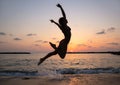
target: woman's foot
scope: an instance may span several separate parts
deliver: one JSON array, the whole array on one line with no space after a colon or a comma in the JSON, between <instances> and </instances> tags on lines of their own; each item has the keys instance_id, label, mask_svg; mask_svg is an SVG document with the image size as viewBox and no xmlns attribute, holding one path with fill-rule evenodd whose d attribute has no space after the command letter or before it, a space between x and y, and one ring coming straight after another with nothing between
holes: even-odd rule
<instances>
[{"instance_id":1,"label":"woman's foot","mask_svg":"<svg viewBox=\"0 0 120 85\"><path fill-rule=\"evenodd\" d=\"M50 42L49 43L51 46L52 47L55 49L56 49L56 45Z\"/></svg>"},{"instance_id":2,"label":"woman's foot","mask_svg":"<svg viewBox=\"0 0 120 85\"><path fill-rule=\"evenodd\" d=\"M39 66L44 60L45 59L41 58L38 63Z\"/></svg>"}]
</instances>

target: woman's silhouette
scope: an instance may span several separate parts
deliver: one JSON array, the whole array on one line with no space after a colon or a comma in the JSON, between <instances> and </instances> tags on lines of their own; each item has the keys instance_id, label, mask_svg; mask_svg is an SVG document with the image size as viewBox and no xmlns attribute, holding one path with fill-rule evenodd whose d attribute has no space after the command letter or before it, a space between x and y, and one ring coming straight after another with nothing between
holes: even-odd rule
<instances>
[{"instance_id":1,"label":"woman's silhouette","mask_svg":"<svg viewBox=\"0 0 120 85\"><path fill-rule=\"evenodd\" d=\"M58 54L62 59L64 59L67 51L67 47L71 37L71 30L69 26L67 26L68 21L67 21L65 12L64 11L61 5L59 4L57 4L57 8L58 7L61 9L63 17L62 16L59 20L59 23L55 22L54 20L50 20L52 24L53 23L56 24L60 29L64 35L64 39L61 40L57 48L56 45L50 42L49 43L54 50L53 52L48 53L45 57L41 58L39 62L38 61L38 65L39 65L48 58L52 56L53 55L54 55Z\"/></svg>"}]
</instances>

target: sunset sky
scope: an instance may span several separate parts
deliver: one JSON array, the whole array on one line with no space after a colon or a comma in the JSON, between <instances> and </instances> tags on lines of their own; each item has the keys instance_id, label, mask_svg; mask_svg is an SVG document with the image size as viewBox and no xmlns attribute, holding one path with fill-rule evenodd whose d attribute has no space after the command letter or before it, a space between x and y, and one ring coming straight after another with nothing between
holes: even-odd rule
<instances>
[{"instance_id":1,"label":"sunset sky","mask_svg":"<svg viewBox=\"0 0 120 85\"><path fill-rule=\"evenodd\" d=\"M41 52L46 52L54 50L50 47L50 46L48 42L50 41L58 45L59 41L63 38L63 35L59 28L48 20L52 19L58 21L59 18L62 17L61 10L57 7L56 6L57 3L60 3L64 9L65 10L68 21L68 26L70 26L72 34L71 40L68 47L68 51L120 51L120 0L0 0L0 52L5 51L20 51Z\"/></svg>"}]
</instances>

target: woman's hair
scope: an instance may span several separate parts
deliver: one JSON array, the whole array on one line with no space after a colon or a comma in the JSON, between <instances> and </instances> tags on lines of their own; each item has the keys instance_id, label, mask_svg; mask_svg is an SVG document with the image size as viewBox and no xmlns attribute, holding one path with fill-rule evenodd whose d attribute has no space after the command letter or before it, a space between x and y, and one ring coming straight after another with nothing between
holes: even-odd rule
<instances>
[{"instance_id":1,"label":"woman's hair","mask_svg":"<svg viewBox=\"0 0 120 85\"><path fill-rule=\"evenodd\" d=\"M69 23L68 22L66 18L62 17L59 19L59 24L62 25Z\"/></svg>"}]
</instances>

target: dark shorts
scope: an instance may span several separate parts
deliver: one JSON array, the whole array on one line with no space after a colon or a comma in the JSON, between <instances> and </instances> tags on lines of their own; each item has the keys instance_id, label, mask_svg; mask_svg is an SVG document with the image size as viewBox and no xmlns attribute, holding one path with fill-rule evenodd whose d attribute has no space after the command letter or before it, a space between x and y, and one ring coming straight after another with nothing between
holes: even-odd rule
<instances>
[{"instance_id":1,"label":"dark shorts","mask_svg":"<svg viewBox=\"0 0 120 85\"><path fill-rule=\"evenodd\" d=\"M65 39L61 40L59 45L57 49L56 50L59 56L63 59L64 59L67 51L67 42L66 44Z\"/></svg>"}]
</instances>

